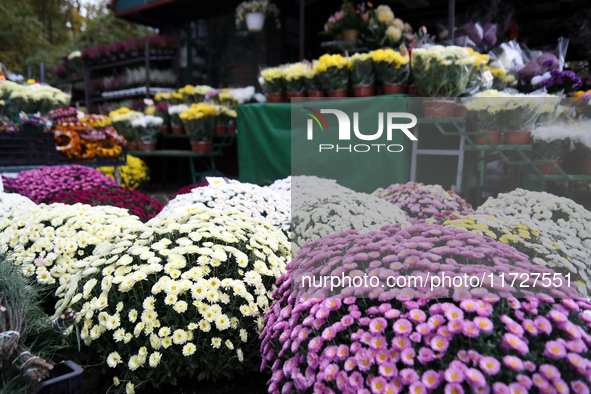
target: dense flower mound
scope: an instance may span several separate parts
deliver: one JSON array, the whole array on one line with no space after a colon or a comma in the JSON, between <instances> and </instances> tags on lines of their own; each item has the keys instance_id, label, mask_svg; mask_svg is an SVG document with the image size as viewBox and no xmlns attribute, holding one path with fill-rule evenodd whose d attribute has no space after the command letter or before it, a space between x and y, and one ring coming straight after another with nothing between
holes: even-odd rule
<instances>
[{"instance_id":1,"label":"dense flower mound","mask_svg":"<svg viewBox=\"0 0 591 394\"><path fill-rule=\"evenodd\" d=\"M61 166L41 167L38 169L20 172L16 178L3 178L4 185L8 188L16 192L29 198L36 203L47 203L57 194L62 191L77 191L81 190L85 191L92 190L102 185L116 186L115 181L94 169L78 165L71 165L69 166Z\"/></svg>"},{"instance_id":2,"label":"dense flower mound","mask_svg":"<svg viewBox=\"0 0 591 394\"><path fill-rule=\"evenodd\" d=\"M290 245L283 233L262 221L250 218L234 209L223 211L200 208L188 212L171 214L149 221L134 240L116 242L81 263L83 274L72 279L67 290L61 294L63 298L62 309L71 306L78 311L80 338L101 357L106 366L115 369L120 380L135 384L148 379L155 383L173 383L177 372L196 377L227 377L252 370L260 360L258 350L260 343L258 336L263 327L263 314L268 311L276 280L283 274L290 257Z\"/></svg>"},{"instance_id":3,"label":"dense flower mound","mask_svg":"<svg viewBox=\"0 0 591 394\"><path fill-rule=\"evenodd\" d=\"M328 235L350 230L356 230L361 233L380 230L384 225L400 223L405 228L410 226L404 213L397 207L377 197L361 193L348 193L304 202L292 214L291 230L293 234L292 241L292 253L294 257L307 241L316 240Z\"/></svg>"},{"instance_id":4,"label":"dense flower mound","mask_svg":"<svg viewBox=\"0 0 591 394\"><path fill-rule=\"evenodd\" d=\"M440 185L424 185L421 183L409 182L405 184L394 184L385 189L379 189L372 193L372 195L382 198L399 207L407 214L411 223L414 223L421 219L427 219L442 211L450 210L456 212L464 212L468 213L473 212L472 206L453 191L445 191Z\"/></svg>"},{"instance_id":5,"label":"dense flower mound","mask_svg":"<svg viewBox=\"0 0 591 394\"><path fill-rule=\"evenodd\" d=\"M36 206L36 204L26 197L19 194L14 193L10 193L0 192L0 217L7 218L20 211L25 211L32 208Z\"/></svg>"},{"instance_id":6,"label":"dense flower mound","mask_svg":"<svg viewBox=\"0 0 591 394\"><path fill-rule=\"evenodd\" d=\"M40 205L16 212L11 219L0 217L0 244L6 248L9 258L19 265L26 276L36 276L37 283L41 285L50 285L57 282L63 288L67 287L70 279L81 273L78 263L107 247L112 243L132 238L132 233L143 226L136 216L131 216L127 210L113 207L93 207L81 204L69 205L61 204Z\"/></svg>"},{"instance_id":7,"label":"dense flower mound","mask_svg":"<svg viewBox=\"0 0 591 394\"><path fill-rule=\"evenodd\" d=\"M528 191L523 189L517 189L509 193L500 194L495 198L489 198L478 210L484 212L494 213L493 210L497 210L507 215L524 214L541 221L551 221L564 228L570 229L576 232L577 237L581 239L586 248L591 250L591 212L586 209L572 200L564 197L559 197L549 193Z\"/></svg>"},{"instance_id":8,"label":"dense flower mound","mask_svg":"<svg viewBox=\"0 0 591 394\"><path fill-rule=\"evenodd\" d=\"M553 222L542 222L522 214L512 216L504 215L501 211L496 211L494 216L485 213L463 214L451 214L442 220L442 224L450 228L462 228L474 233L490 237L503 243L508 244L528 256L531 262L538 265L550 267L556 272L566 275L570 274L571 280L581 285L577 289L583 294L591 292L591 255L572 230L561 227Z\"/></svg>"},{"instance_id":9,"label":"dense flower mound","mask_svg":"<svg viewBox=\"0 0 591 394\"><path fill-rule=\"evenodd\" d=\"M291 178L291 198L292 210L296 210L301 204L312 201L316 201L319 199L347 193L354 193L354 190L341 186L335 181L337 180L320 178L315 176L295 176Z\"/></svg>"},{"instance_id":10,"label":"dense flower mound","mask_svg":"<svg viewBox=\"0 0 591 394\"><path fill-rule=\"evenodd\" d=\"M283 197L268 189L252 184L236 182L232 182L228 184L221 184L213 186L194 188L190 193L179 195L168 203L157 217L161 217L174 212L181 212L201 204L209 208L224 210L225 209L234 208L253 218L262 220L272 225L279 227L285 222L290 220L290 204Z\"/></svg>"},{"instance_id":11,"label":"dense flower mound","mask_svg":"<svg viewBox=\"0 0 591 394\"><path fill-rule=\"evenodd\" d=\"M456 289L453 296L426 297L417 291L387 292L373 298L301 298L293 291L295 278L291 271L280 278L271 311L265 316L265 328L261 336L262 369L269 365L272 373L268 389L269 393L319 392L324 393L425 393L436 392L461 394L470 392L504 394L534 392L562 393L588 393L591 381L591 365L588 350L591 345L591 302L583 299L536 297L529 291L521 291L520 298L474 297L465 289ZM431 264L432 255L446 256L447 264L465 266L461 259L479 260L494 259L497 266L504 266L503 260L512 260L525 268L526 258L506 245L462 230L454 230L435 225L417 225L405 230L386 226L383 231L362 235L349 232L318 240L313 247L307 245L288 266L288 271L300 261L320 258L327 269L324 274L341 275L341 267L356 266L363 272L368 264L382 270L390 261L403 260L390 264L392 270L419 270ZM447 252L436 246L435 239L448 243Z\"/></svg>"},{"instance_id":12,"label":"dense flower mound","mask_svg":"<svg viewBox=\"0 0 591 394\"><path fill-rule=\"evenodd\" d=\"M131 155L127 155L127 165L118 167L118 171L120 176L120 182L121 186L134 190L138 188L141 184L150 180L150 169L144 161ZM115 167L99 167L98 170L105 175L115 180Z\"/></svg>"},{"instance_id":13,"label":"dense flower mound","mask_svg":"<svg viewBox=\"0 0 591 394\"><path fill-rule=\"evenodd\" d=\"M193 189L201 187L206 187L210 185L207 183L201 183L203 184L193 185L189 185L182 188L172 197L174 198L180 195L190 193Z\"/></svg>"},{"instance_id":14,"label":"dense flower mound","mask_svg":"<svg viewBox=\"0 0 591 394\"><path fill-rule=\"evenodd\" d=\"M146 221L152 218L160 212L164 206L162 203L152 199L137 191L118 186L113 186L101 185L91 190L86 190L62 191L54 196L48 203L60 203L71 204L81 203L93 206L112 206L127 209L130 213L139 217L141 221Z\"/></svg>"},{"instance_id":15,"label":"dense flower mound","mask_svg":"<svg viewBox=\"0 0 591 394\"><path fill-rule=\"evenodd\" d=\"M271 190L283 196L283 197L291 199L291 191L292 183L291 176L288 177L283 179L281 179L277 180L273 183L267 187Z\"/></svg>"},{"instance_id":16,"label":"dense flower mound","mask_svg":"<svg viewBox=\"0 0 591 394\"><path fill-rule=\"evenodd\" d=\"M462 229L451 229L438 225L421 223L405 229L400 229L401 225L385 226L380 231L360 234L353 230L331 235L306 243L289 267L299 296L324 297L335 295L366 297L374 298L380 296L438 297L467 296L482 298L491 297L580 297L575 284L565 279L548 284L539 280L535 282L537 276L553 276L554 270L530 263L527 256L508 245ZM363 277L367 274L368 281L374 281L371 285L357 286L353 285L333 288L317 285L310 286L309 282L303 282L304 277L315 277L319 279L331 272L340 276ZM468 277L460 283L439 282L433 277ZM519 276L519 281L513 279L512 274ZM303 287L302 283L308 283L308 287Z\"/></svg>"}]
</instances>

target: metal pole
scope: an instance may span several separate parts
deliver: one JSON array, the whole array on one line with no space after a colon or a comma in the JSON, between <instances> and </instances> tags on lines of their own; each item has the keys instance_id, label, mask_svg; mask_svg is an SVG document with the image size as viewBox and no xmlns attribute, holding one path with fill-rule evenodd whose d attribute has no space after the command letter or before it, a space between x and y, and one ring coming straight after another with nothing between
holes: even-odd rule
<instances>
[{"instance_id":1,"label":"metal pole","mask_svg":"<svg viewBox=\"0 0 591 394\"><path fill-rule=\"evenodd\" d=\"M145 96L146 98L150 98L150 50L149 39L146 39L145 44L145 59L146 79L146 83L145 85L146 89Z\"/></svg>"},{"instance_id":2,"label":"metal pole","mask_svg":"<svg viewBox=\"0 0 591 394\"><path fill-rule=\"evenodd\" d=\"M299 42L300 56L300 60L304 60L304 49L305 27L305 0L300 0L299 4L300 8L299 12L300 14L300 38Z\"/></svg>"},{"instance_id":3,"label":"metal pole","mask_svg":"<svg viewBox=\"0 0 591 394\"><path fill-rule=\"evenodd\" d=\"M90 68L87 61L84 61L84 69L83 73L85 92L84 90L85 99L86 113L89 114L91 113L90 100L90 94L89 90L90 80L90 72L91 74Z\"/></svg>"},{"instance_id":4,"label":"metal pole","mask_svg":"<svg viewBox=\"0 0 591 394\"><path fill-rule=\"evenodd\" d=\"M454 37L455 14L455 0L448 0L448 37L451 38L453 45Z\"/></svg>"},{"instance_id":5,"label":"metal pole","mask_svg":"<svg viewBox=\"0 0 591 394\"><path fill-rule=\"evenodd\" d=\"M31 77L31 67L32 66L28 65L28 78L30 81Z\"/></svg>"},{"instance_id":6,"label":"metal pole","mask_svg":"<svg viewBox=\"0 0 591 394\"><path fill-rule=\"evenodd\" d=\"M40 83L44 83L44 63L42 60L40 63Z\"/></svg>"}]
</instances>

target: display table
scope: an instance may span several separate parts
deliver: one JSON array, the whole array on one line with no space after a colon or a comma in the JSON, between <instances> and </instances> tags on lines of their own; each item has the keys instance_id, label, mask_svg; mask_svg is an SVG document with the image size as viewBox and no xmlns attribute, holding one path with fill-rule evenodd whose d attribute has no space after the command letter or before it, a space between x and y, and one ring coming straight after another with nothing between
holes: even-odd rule
<instances>
[{"instance_id":1,"label":"display table","mask_svg":"<svg viewBox=\"0 0 591 394\"><path fill-rule=\"evenodd\" d=\"M238 106L237 135L240 181L258 184L271 182L292 175L291 162L292 158L291 143L291 119L292 103L266 103L264 104L247 104ZM390 174L389 183L405 182L409 181L409 163L411 147L411 141L399 133L393 143L404 145L404 152L394 155L384 156L380 166ZM375 97L325 101L328 107L337 108L355 108L366 105L377 98ZM407 112L407 104L406 95L394 95L390 96L378 96L382 98L394 98L394 100L379 102L385 106L383 110L393 112ZM328 162L318 166L318 171L316 175L331 178L329 169L339 165L332 162ZM367 189L377 185L371 192L376 188L385 186L380 181L368 182L364 180ZM362 110L359 114L360 119L359 123L363 124L365 115ZM372 174L358 172L359 177L371 177ZM295 105L304 107L309 104L300 103ZM335 156L327 155L327 159L332 160ZM376 113L371 113L372 118Z\"/></svg>"}]
</instances>

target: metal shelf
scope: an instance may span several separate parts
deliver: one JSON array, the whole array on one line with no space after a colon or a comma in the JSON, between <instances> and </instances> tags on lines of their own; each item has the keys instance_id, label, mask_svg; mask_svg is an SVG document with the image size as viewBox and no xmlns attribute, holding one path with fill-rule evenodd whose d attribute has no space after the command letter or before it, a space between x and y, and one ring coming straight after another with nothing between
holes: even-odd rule
<instances>
[{"instance_id":1,"label":"metal shelf","mask_svg":"<svg viewBox=\"0 0 591 394\"><path fill-rule=\"evenodd\" d=\"M118 61L95 65L89 65L88 68L90 71L122 66L146 61L146 59L150 61L170 60L174 60L177 56L165 55L159 56L151 55L147 57L145 56L141 56L133 58Z\"/></svg>"}]
</instances>

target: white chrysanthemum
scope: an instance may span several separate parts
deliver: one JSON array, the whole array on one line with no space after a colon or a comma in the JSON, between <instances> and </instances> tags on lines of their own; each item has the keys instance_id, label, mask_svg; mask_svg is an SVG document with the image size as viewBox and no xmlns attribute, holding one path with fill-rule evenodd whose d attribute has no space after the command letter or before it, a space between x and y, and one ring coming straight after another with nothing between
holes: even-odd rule
<instances>
[{"instance_id":1,"label":"white chrysanthemum","mask_svg":"<svg viewBox=\"0 0 591 394\"><path fill-rule=\"evenodd\" d=\"M32 209L37 205L32 201L26 197L15 193L10 193L0 192L0 220L4 219L11 220L14 214Z\"/></svg>"},{"instance_id":2,"label":"white chrysanthemum","mask_svg":"<svg viewBox=\"0 0 591 394\"><path fill-rule=\"evenodd\" d=\"M347 193L341 195L311 200L302 204L297 210L293 212L292 229L294 235L292 241L292 254L296 255L306 242L344 231L355 230L361 233L366 233L370 231L377 231L385 225L400 224L405 228L410 226L403 211L399 208L378 197L360 193Z\"/></svg>"}]
</instances>

